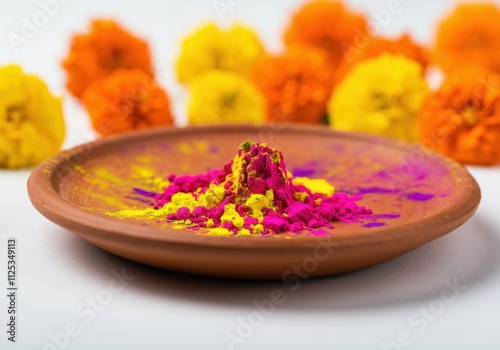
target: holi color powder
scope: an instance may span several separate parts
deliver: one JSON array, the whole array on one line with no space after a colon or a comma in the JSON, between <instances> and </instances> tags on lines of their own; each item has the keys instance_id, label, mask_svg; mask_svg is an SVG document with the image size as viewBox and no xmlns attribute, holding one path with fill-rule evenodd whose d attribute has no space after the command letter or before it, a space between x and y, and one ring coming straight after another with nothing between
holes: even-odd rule
<instances>
[{"instance_id":1,"label":"holi color powder","mask_svg":"<svg viewBox=\"0 0 500 350\"><path fill-rule=\"evenodd\" d=\"M371 218L378 219L395 219L400 217L402 215L395 213L391 214L375 214L371 216Z\"/></svg>"},{"instance_id":2,"label":"holi color powder","mask_svg":"<svg viewBox=\"0 0 500 350\"><path fill-rule=\"evenodd\" d=\"M226 164L222 169L209 171L198 175L176 175L172 174L167 177L169 184L163 192L155 195L152 204L157 216L163 216L176 227L194 229L209 228L208 234L218 236L241 235L239 236L276 234L289 231L298 233L306 230L318 235L327 233L321 228L332 228L333 221L354 222L361 218L368 218L372 214L371 210L356 204L360 196L350 197L346 194L336 193L334 187L323 179L311 179L307 177L295 177L287 172L283 156L281 152L266 145L247 141L242 144L235 157ZM153 193L134 188L136 193L151 197Z\"/></svg>"},{"instance_id":3,"label":"holi color powder","mask_svg":"<svg viewBox=\"0 0 500 350\"><path fill-rule=\"evenodd\" d=\"M294 168L292 171L293 176L300 177L309 177L315 174L315 169L313 168Z\"/></svg>"},{"instance_id":4,"label":"holi color powder","mask_svg":"<svg viewBox=\"0 0 500 350\"><path fill-rule=\"evenodd\" d=\"M396 193L400 191L396 189L391 189L376 187L370 187L368 188L359 188L359 190L358 194L373 194L371 193L381 194Z\"/></svg>"},{"instance_id":5,"label":"holi color powder","mask_svg":"<svg viewBox=\"0 0 500 350\"><path fill-rule=\"evenodd\" d=\"M407 199L417 201L426 201L431 199L435 197L434 196L433 194L429 194L423 193L414 192L407 195Z\"/></svg>"},{"instance_id":6,"label":"holi color powder","mask_svg":"<svg viewBox=\"0 0 500 350\"><path fill-rule=\"evenodd\" d=\"M371 228L385 226L386 224L382 222L370 222L363 225L366 228Z\"/></svg>"}]
</instances>

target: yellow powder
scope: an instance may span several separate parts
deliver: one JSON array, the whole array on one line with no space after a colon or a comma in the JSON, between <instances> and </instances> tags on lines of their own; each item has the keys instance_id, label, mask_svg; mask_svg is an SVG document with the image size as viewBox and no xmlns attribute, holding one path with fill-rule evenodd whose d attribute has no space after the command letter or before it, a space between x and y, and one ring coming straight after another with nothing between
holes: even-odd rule
<instances>
[{"instance_id":1,"label":"yellow powder","mask_svg":"<svg viewBox=\"0 0 500 350\"><path fill-rule=\"evenodd\" d=\"M212 236L229 236L233 235L233 232L225 228L219 227L215 227L217 228L212 228L212 229L208 231L207 235Z\"/></svg>"},{"instance_id":2,"label":"yellow powder","mask_svg":"<svg viewBox=\"0 0 500 350\"><path fill-rule=\"evenodd\" d=\"M249 197L245 203L245 205L251 208L252 210L251 216L258 218L263 217L262 209L267 207L268 208L273 208L274 192L271 190L267 190L265 195L259 194L253 194Z\"/></svg>"},{"instance_id":3,"label":"yellow powder","mask_svg":"<svg viewBox=\"0 0 500 350\"><path fill-rule=\"evenodd\" d=\"M225 194L225 190L223 186L224 185L214 186L216 185L212 185L206 190L205 194L200 195L198 198L199 205L202 205L208 208L215 206L221 203L224 198Z\"/></svg>"},{"instance_id":4,"label":"yellow powder","mask_svg":"<svg viewBox=\"0 0 500 350\"><path fill-rule=\"evenodd\" d=\"M250 236L252 235L250 231L247 229L244 228L242 229L238 232L237 236Z\"/></svg>"},{"instance_id":5,"label":"yellow powder","mask_svg":"<svg viewBox=\"0 0 500 350\"><path fill-rule=\"evenodd\" d=\"M159 192L163 192L170 184L170 182L160 177L155 177L145 180L146 184L151 185L154 189L155 191Z\"/></svg>"},{"instance_id":6,"label":"yellow powder","mask_svg":"<svg viewBox=\"0 0 500 350\"><path fill-rule=\"evenodd\" d=\"M239 214L236 210L234 204L227 204L225 208L224 213L221 217L221 222L224 223L228 222L233 224L233 226L239 229L243 228L244 224L244 220Z\"/></svg>"},{"instance_id":7,"label":"yellow powder","mask_svg":"<svg viewBox=\"0 0 500 350\"><path fill-rule=\"evenodd\" d=\"M130 167L131 173L131 177L134 178L141 178L143 179L152 178L156 175L152 169L140 166L135 165L131 165Z\"/></svg>"},{"instance_id":8,"label":"yellow powder","mask_svg":"<svg viewBox=\"0 0 500 350\"><path fill-rule=\"evenodd\" d=\"M258 224L254 226L254 233L260 234L261 233L264 231L264 228L262 224Z\"/></svg>"},{"instance_id":9,"label":"yellow powder","mask_svg":"<svg viewBox=\"0 0 500 350\"><path fill-rule=\"evenodd\" d=\"M304 186L314 193L320 193L325 195L330 196L334 194L335 190L334 186L333 186L324 179L313 179L302 177L297 177L292 179L292 182L295 186L300 185Z\"/></svg>"},{"instance_id":10,"label":"yellow powder","mask_svg":"<svg viewBox=\"0 0 500 350\"><path fill-rule=\"evenodd\" d=\"M187 207L192 211L195 207L199 205L196 199L195 199L191 193L184 193L181 192L174 194L171 199L171 202L175 204L179 207Z\"/></svg>"},{"instance_id":11,"label":"yellow powder","mask_svg":"<svg viewBox=\"0 0 500 350\"><path fill-rule=\"evenodd\" d=\"M293 192L293 197L296 201L303 202L304 202L307 197L307 193L303 192L295 192L294 194Z\"/></svg>"},{"instance_id":12,"label":"yellow powder","mask_svg":"<svg viewBox=\"0 0 500 350\"><path fill-rule=\"evenodd\" d=\"M170 202L163 207L157 210L152 208L140 209L130 209L107 213L109 215L120 218L146 217L165 217L170 214L175 213L179 208L175 203Z\"/></svg>"}]
</instances>

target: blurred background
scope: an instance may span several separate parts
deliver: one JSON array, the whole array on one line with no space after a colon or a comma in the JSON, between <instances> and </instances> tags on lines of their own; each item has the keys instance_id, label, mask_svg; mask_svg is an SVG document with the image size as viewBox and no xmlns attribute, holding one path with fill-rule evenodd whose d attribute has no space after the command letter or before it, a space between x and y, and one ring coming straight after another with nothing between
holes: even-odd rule
<instances>
[{"instance_id":1,"label":"blurred background","mask_svg":"<svg viewBox=\"0 0 500 350\"><path fill-rule=\"evenodd\" d=\"M272 2L239 0L227 1L174 0L126 1L112 0L106 1L90 0L86 1L68 0L58 2L59 6L43 27L37 27L30 39L14 47L9 39L9 34L20 34L26 20L32 21L37 12L44 11L39 0L18 2L0 0L1 39L0 44L0 65L15 63L21 65L26 73L37 75L47 83L54 94L65 96L64 102L64 112L67 124L67 135L64 148L86 141L93 136L89 120L84 109L65 89L65 73L61 65L69 50L71 39L75 34L88 31L91 20L97 18L113 18L127 30L149 43L158 83L165 88L172 102L172 110L179 125L186 125L186 91L178 81L175 72L175 63L180 53L183 39L202 25L212 21L226 28L237 22L254 29L269 52L278 53L284 49L283 36L292 15L308 2L303 0L277 0ZM384 0L349 0L344 2L348 9L365 15L368 21L380 24L380 36L395 38L409 32L417 43L427 46L433 45L435 33L441 20L450 14L458 0L421 1L403 0L394 2L401 10L390 18L380 17L380 11L385 12L390 1ZM431 71L430 84L436 86L439 81L439 75Z\"/></svg>"}]
</instances>

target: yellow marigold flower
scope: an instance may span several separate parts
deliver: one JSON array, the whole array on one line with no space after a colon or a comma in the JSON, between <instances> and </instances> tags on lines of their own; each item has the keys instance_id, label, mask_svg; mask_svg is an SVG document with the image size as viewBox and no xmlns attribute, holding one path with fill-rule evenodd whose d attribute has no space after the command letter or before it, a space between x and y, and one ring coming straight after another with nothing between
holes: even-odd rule
<instances>
[{"instance_id":1,"label":"yellow marigold flower","mask_svg":"<svg viewBox=\"0 0 500 350\"><path fill-rule=\"evenodd\" d=\"M388 38L375 36L369 39L366 44L361 47L353 46L346 53L346 59L341 64L335 72L335 81L337 85L347 73L358 63L378 56L385 53L394 55L398 54L404 56L417 62L422 66L424 75L429 63L429 55L425 48L414 42L409 34L404 34L396 38Z\"/></svg>"},{"instance_id":2,"label":"yellow marigold flower","mask_svg":"<svg viewBox=\"0 0 500 350\"><path fill-rule=\"evenodd\" d=\"M0 68L0 168L21 168L28 167L38 164L46 158L58 152L65 136L65 126L62 111L61 100L52 95L43 81L36 76L25 74L19 66L11 65Z\"/></svg>"},{"instance_id":3,"label":"yellow marigold flower","mask_svg":"<svg viewBox=\"0 0 500 350\"><path fill-rule=\"evenodd\" d=\"M266 111L264 98L254 85L247 79L234 73L214 70L206 73L193 80L190 86L191 90L191 94L188 106L188 119L190 124L244 123L263 123Z\"/></svg>"},{"instance_id":4,"label":"yellow marigold flower","mask_svg":"<svg viewBox=\"0 0 500 350\"><path fill-rule=\"evenodd\" d=\"M399 55L384 54L380 56L360 63L351 70L337 88L329 102L328 108L331 126L338 129L371 133L413 141L417 140L417 128L418 116L421 105L428 91L428 86L422 75L422 68L419 63Z\"/></svg>"},{"instance_id":5,"label":"yellow marigold flower","mask_svg":"<svg viewBox=\"0 0 500 350\"><path fill-rule=\"evenodd\" d=\"M209 24L202 27L193 33L184 40L180 56L177 62L177 75L180 82L188 82L197 76L207 71L216 69L234 72L240 74L247 74L257 59L264 53L264 49L259 39L254 31L241 25L236 25L226 31L219 28L214 24Z\"/></svg>"}]
</instances>

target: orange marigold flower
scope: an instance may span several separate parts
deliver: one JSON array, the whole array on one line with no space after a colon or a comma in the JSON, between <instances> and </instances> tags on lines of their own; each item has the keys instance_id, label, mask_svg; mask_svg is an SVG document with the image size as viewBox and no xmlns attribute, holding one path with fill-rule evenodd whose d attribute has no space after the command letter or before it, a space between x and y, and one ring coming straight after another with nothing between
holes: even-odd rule
<instances>
[{"instance_id":1,"label":"orange marigold flower","mask_svg":"<svg viewBox=\"0 0 500 350\"><path fill-rule=\"evenodd\" d=\"M435 60L440 65L443 70L448 72L456 68L460 69L465 64L473 64L500 73L500 10L497 5L491 4L483 3L481 4L465 4L459 5L453 13L441 23L437 35L435 51Z\"/></svg>"},{"instance_id":2,"label":"orange marigold flower","mask_svg":"<svg viewBox=\"0 0 500 350\"><path fill-rule=\"evenodd\" d=\"M289 45L297 44L310 45L324 50L328 54L331 65L336 68L340 62L344 59L344 54L358 36L366 37L366 20L364 16L348 11L341 2L335 1L320 0L311 2L302 7L293 17L285 34L285 42Z\"/></svg>"},{"instance_id":3,"label":"orange marigold flower","mask_svg":"<svg viewBox=\"0 0 500 350\"><path fill-rule=\"evenodd\" d=\"M457 71L448 77L438 91L428 96L421 109L420 122L420 137L423 144L429 148L444 154L460 162L468 164L486 165L500 163L500 74L478 68L470 68L462 71Z\"/></svg>"},{"instance_id":4,"label":"orange marigold flower","mask_svg":"<svg viewBox=\"0 0 500 350\"><path fill-rule=\"evenodd\" d=\"M69 53L63 62L63 66L67 74L67 80L66 87L76 97L81 98L84 91L92 82L105 77L118 68L138 68L142 69L146 72L152 74L152 65L148 45L146 42L136 37L125 30L112 20L93 20L89 33L75 35L72 40Z\"/></svg>"},{"instance_id":5,"label":"orange marigold flower","mask_svg":"<svg viewBox=\"0 0 500 350\"><path fill-rule=\"evenodd\" d=\"M395 54L399 54L419 63L423 67L423 73L429 64L428 52L421 46L413 41L413 40L409 34L404 34L398 38L394 39L379 37L372 37L367 39L366 43L362 46L353 45L346 54L346 58L335 72L335 84L339 83L352 68L360 62L379 56L384 53Z\"/></svg>"},{"instance_id":6,"label":"orange marigold flower","mask_svg":"<svg viewBox=\"0 0 500 350\"><path fill-rule=\"evenodd\" d=\"M89 114L94 128L100 135L107 135L121 133L137 129L143 129L172 124L173 118L170 109L170 103L165 91L158 86L151 76L139 69L128 70L124 69L118 69L106 78L96 81L87 88L82 98L83 103Z\"/></svg>"},{"instance_id":7,"label":"orange marigold flower","mask_svg":"<svg viewBox=\"0 0 500 350\"><path fill-rule=\"evenodd\" d=\"M269 56L258 62L253 71L252 76L253 81L266 98L267 108L267 117L268 121L283 122L319 123L326 112L326 105L332 90L332 74L327 56L321 51L316 49L294 46L283 54L276 56Z\"/></svg>"}]
</instances>

